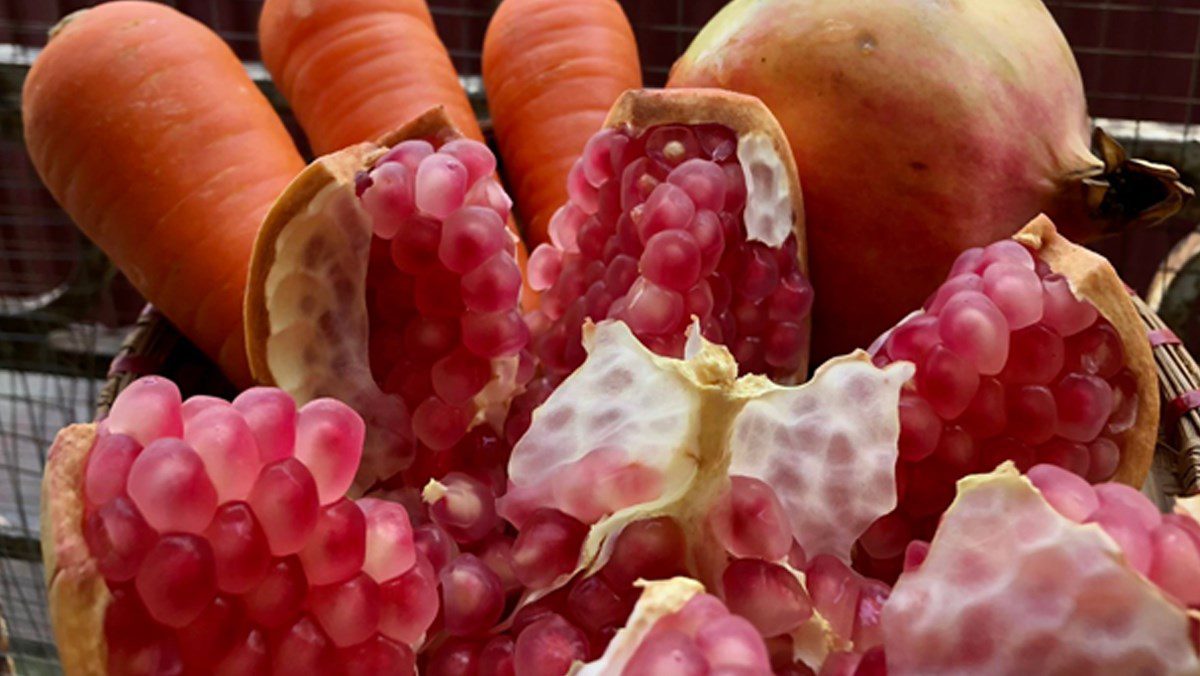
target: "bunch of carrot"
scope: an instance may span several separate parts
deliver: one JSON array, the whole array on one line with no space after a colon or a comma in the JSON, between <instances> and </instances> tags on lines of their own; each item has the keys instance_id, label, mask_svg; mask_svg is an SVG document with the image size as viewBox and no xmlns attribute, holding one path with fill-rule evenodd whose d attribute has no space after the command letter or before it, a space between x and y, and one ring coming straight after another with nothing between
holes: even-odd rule
<instances>
[{"instance_id":1,"label":"bunch of carrot","mask_svg":"<svg viewBox=\"0 0 1200 676\"><path fill-rule=\"evenodd\" d=\"M304 164L282 124L228 47L206 27L161 4L133 0L107 3L71 16L58 27L28 76L22 103L29 154L47 186L84 232L102 247L142 293L241 386L248 383L240 317L248 260L262 215ZM545 241L549 215L565 201L566 174L620 92L642 84L634 36L616 0L503 0L488 29L484 46L484 77L498 144L531 245ZM324 153L377 137L438 104L467 136L484 137L424 0L266 0L259 25L264 62L291 105L316 153Z\"/></svg>"}]
</instances>

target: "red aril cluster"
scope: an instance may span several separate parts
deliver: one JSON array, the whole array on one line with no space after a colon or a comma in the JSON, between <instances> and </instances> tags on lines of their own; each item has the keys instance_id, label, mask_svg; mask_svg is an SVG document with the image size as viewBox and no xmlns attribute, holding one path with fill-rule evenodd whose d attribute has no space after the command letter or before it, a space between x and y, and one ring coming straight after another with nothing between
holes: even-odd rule
<instances>
[{"instance_id":1,"label":"red aril cluster","mask_svg":"<svg viewBox=\"0 0 1200 676\"><path fill-rule=\"evenodd\" d=\"M930 538L939 516L954 496L954 481L970 473L988 471L1010 458L1023 470L1041 462L1061 466L1095 483L1111 478L1120 464L1120 437L1134 426L1138 411L1138 381L1126 362L1121 336L1086 298L1077 298L1066 277L1054 271L1027 247L1009 239L961 253L944 284L928 299L923 310L908 317L877 341L872 350L876 364L905 360L916 363L916 376L901 396L898 487L901 498L898 509L875 524L861 539L860 555L867 571L886 578L898 573L905 546L913 538Z\"/></svg>"},{"instance_id":2,"label":"red aril cluster","mask_svg":"<svg viewBox=\"0 0 1200 676\"><path fill-rule=\"evenodd\" d=\"M349 407L330 399L317 399L297 410L287 394L272 388L251 388L229 403L206 396L182 402L177 388L164 378L146 377L131 384L114 402L110 416L101 425L83 473L85 508L82 529L90 554L113 594L104 619L110 673L294 673L323 672L336 666L343 673L413 673L414 652L437 613L436 577L428 560L416 550L412 528L402 505L367 499L352 501L343 496L353 480L362 450L364 424Z\"/></svg>"},{"instance_id":3,"label":"red aril cluster","mask_svg":"<svg viewBox=\"0 0 1200 676\"><path fill-rule=\"evenodd\" d=\"M638 131L628 127L602 130L591 139L568 177L569 201L553 217L549 226L550 242L532 251L527 273L532 288L543 292L540 309L527 318L535 335L533 350L545 370L560 377L581 364L585 356L580 336L583 319L617 318L626 321L640 340L660 355L682 356L686 328L695 316L706 338L729 346L743 370L788 380L806 363L812 290L802 270L794 233L774 247L749 235L742 217L747 198L746 180L738 156L738 136L721 124L665 124Z\"/></svg>"},{"instance_id":4,"label":"red aril cluster","mask_svg":"<svg viewBox=\"0 0 1200 676\"><path fill-rule=\"evenodd\" d=\"M379 158L357 181L361 203L371 217L373 232L367 286L370 327L370 366L382 391L400 396L411 412L414 435L421 444L438 452L453 447L468 432L493 380L516 379L518 357L530 337L517 305L523 279L515 257L516 240L506 227L511 202L493 176L496 162L488 147L478 142L458 138L435 148L428 140L404 140Z\"/></svg>"}]
</instances>

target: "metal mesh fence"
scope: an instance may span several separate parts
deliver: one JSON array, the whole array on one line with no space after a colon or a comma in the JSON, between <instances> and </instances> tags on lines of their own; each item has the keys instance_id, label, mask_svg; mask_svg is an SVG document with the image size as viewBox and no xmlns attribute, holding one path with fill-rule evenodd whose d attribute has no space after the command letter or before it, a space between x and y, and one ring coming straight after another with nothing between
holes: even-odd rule
<instances>
[{"instance_id":1,"label":"metal mesh fence","mask_svg":"<svg viewBox=\"0 0 1200 676\"><path fill-rule=\"evenodd\" d=\"M20 135L19 92L25 72L51 25L66 13L97 3L84 0L0 0L0 615L7 619L10 636L8 652L23 673L54 673L57 669L46 619L37 535L38 487L45 453L56 431L67 422L88 420L108 363L143 302L97 250L81 237L42 187L26 157ZM1081 68L1092 114L1135 155L1176 165L1193 186L1200 166L1195 126L1200 120L1200 4L1194 0L1047 0L1047 5L1066 33ZM698 29L724 4L723 0L620 0L636 31L647 86L663 85L670 67ZM429 0L436 25L470 93L479 94L480 48L487 22L498 0ZM1115 238L1099 246L1134 288L1145 292L1170 247L1193 231L1200 217L1196 206L1160 229ZM243 60L253 63L258 57L254 31L262 0L169 0L170 4L216 29ZM1194 304L1200 301L1200 267L1182 269L1164 303L1164 311L1194 347L1200 344L1200 325L1190 332ZM304 142L284 103L273 97L301 146ZM261 68L250 67L262 79Z\"/></svg>"}]
</instances>

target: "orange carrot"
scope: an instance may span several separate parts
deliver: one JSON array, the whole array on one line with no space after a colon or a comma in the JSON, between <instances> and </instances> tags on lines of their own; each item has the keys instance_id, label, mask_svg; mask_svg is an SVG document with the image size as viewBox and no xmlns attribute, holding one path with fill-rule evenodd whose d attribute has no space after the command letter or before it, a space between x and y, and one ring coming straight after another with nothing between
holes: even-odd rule
<instances>
[{"instance_id":1,"label":"orange carrot","mask_svg":"<svg viewBox=\"0 0 1200 676\"><path fill-rule=\"evenodd\" d=\"M437 105L443 105L453 123L467 137L482 140L480 128L448 54L437 35L424 0L266 0L260 18L259 39L265 65L294 110L316 153L323 155L351 144L375 139Z\"/></svg>"},{"instance_id":2,"label":"orange carrot","mask_svg":"<svg viewBox=\"0 0 1200 676\"><path fill-rule=\"evenodd\" d=\"M503 0L486 30L483 49L483 78L498 144L504 161L506 178L515 193L516 206L525 223L526 239L530 248L547 240L547 226L554 211L567 201L566 176L589 138L599 130L610 107L624 90L642 87L637 47L628 21L616 0Z\"/></svg>"},{"instance_id":3,"label":"orange carrot","mask_svg":"<svg viewBox=\"0 0 1200 676\"><path fill-rule=\"evenodd\" d=\"M305 165L283 125L228 46L205 26L162 4L122 0L75 13L61 23L28 74L23 93L24 132L28 151L44 183L81 229L111 257L143 295L216 362L237 385L250 383L242 325L243 295L250 256L259 224L278 194Z\"/></svg>"}]
</instances>

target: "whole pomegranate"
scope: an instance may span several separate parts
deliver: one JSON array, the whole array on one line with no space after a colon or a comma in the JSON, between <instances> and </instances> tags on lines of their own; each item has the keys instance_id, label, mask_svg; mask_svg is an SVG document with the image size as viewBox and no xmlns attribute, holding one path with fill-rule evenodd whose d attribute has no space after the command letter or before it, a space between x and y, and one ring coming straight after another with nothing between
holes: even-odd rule
<instances>
[{"instance_id":1,"label":"whole pomegranate","mask_svg":"<svg viewBox=\"0 0 1200 676\"><path fill-rule=\"evenodd\" d=\"M1065 39L1041 0L735 0L711 20L672 69L668 87L715 86L756 95L773 111L789 136L803 185L814 289L813 354L815 362L862 345L914 307L939 283L960 251L1012 235L1019 225L1044 211L1074 240L1085 240L1129 226L1151 225L1175 212L1190 193L1170 168L1128 159L1112 139L1097 131L1099 158L1089 150L1089 124L1080 74Z\"/></svg>"}]
</instances>

